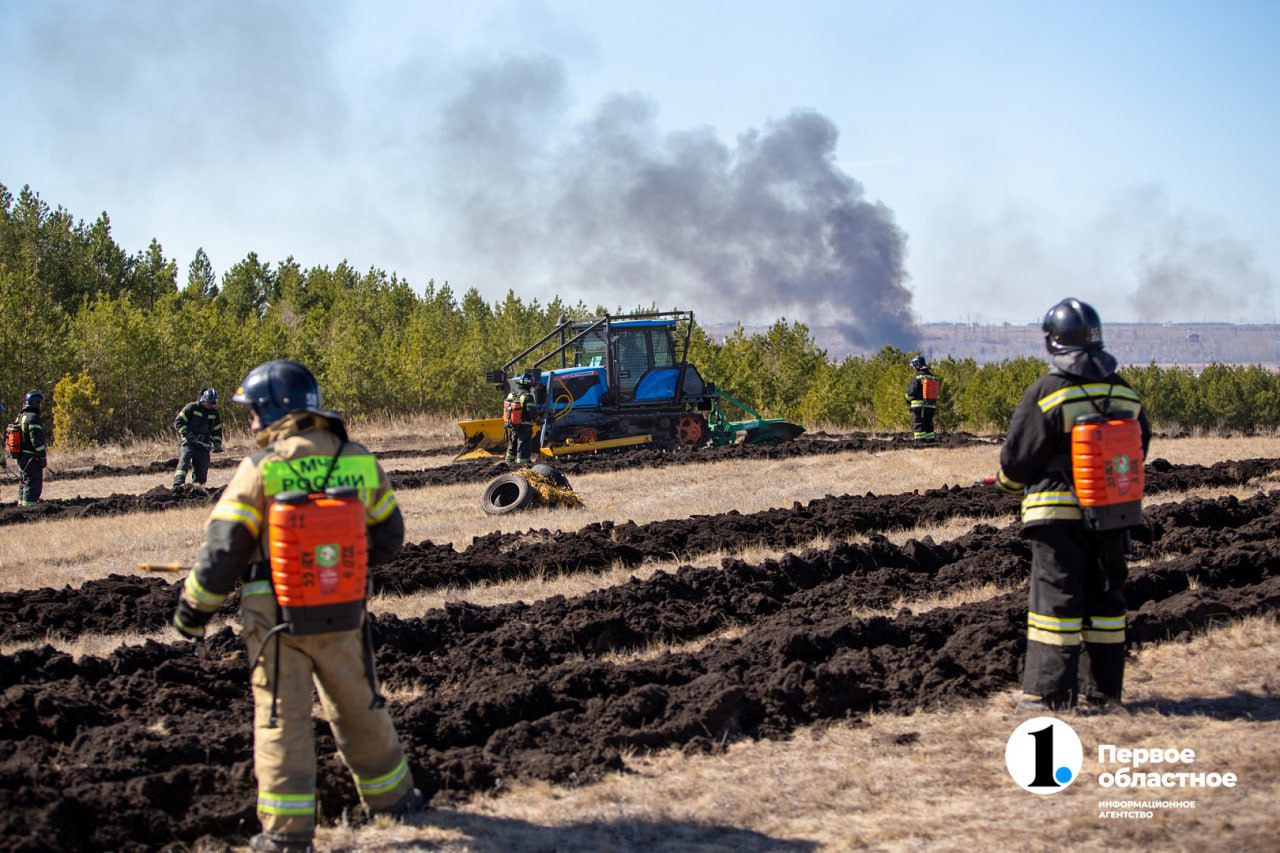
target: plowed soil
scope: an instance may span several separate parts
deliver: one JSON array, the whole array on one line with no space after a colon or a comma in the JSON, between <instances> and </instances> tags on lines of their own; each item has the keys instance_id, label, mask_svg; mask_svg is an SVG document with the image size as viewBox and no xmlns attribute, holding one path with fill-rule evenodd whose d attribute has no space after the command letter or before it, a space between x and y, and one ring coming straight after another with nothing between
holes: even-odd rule
<instances>
[{"instance_id":1,"label":"plowed soil","mask_svg":"<svg viewBox=\"0 0 1280 853\"><path fill-rule=\"evenodd\" d=\"M378 671L398 686L421 685L421 696L392 707L418 786L438 801L496 789L519 777L578 785L623 766L625 752L676 746L692 752L717 750L734 739L784 736L799 726L854 717L872 710L908 711L984 697L1016 682L1025 645L1025 592L1014 592L959 606L862 618L854 613L887 612L900 600L1023 581L1029 570L1029 551L1012 521L1017 501L974 486L899 495L830 498L747 516L733 513L646 524L591 525L578 531L484 536L464 551L419 542L378 573L382 589L406 592L483 579L507 579L543 569L587 572L655 557L707 553L746 537L788 552L781 560L682 568L575 597L494 606L450 605L415 618L376 617ZM15 850L143 850L205 838L242 839L256 830L250 703L244 649L228 627L210 638L203 659L187 643L150 643L77 660L46 645L0 658L0 846ZM1222 620L1280 608L1280 492L1151 506L1134 540L1136 567L1127 586L1132 644L1163 642ZM176 586L158 579L113 577L73 590L38 590L0 596L0 631L6 640L157 627L169 620ZM1202 466L1149 465L1149 493L1242 483L1280 468L1280 459ZM355 795L326 723L318 721L323 819L355 813ZM892 543L876 531L962 515L991 518L955 540ZM691 643L690 650L617 658L659 643ZM828 549L798 550L819 536L842 543Z\"/></svg>"}]
</instances>

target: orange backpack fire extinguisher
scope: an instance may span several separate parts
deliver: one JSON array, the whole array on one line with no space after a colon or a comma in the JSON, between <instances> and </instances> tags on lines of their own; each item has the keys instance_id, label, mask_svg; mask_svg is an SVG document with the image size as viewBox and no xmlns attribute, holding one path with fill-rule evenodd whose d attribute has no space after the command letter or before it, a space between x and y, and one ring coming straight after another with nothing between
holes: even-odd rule
<instances>
[{"instance_id":1,"label":"orange backpack fire extinguisher","mask_svg":"<svg viewBox=\"0 0 1280 853\"><path fill-rule=\"evenodd\" d=\"M1141 525L1143 521L1141 506L1144 488L1144 463L1140 423L1133 417L1092 414L1077 418L1071 436L1072 470L1076 494L1087 525L1092 529L1102 531Z\"/></svg>"},{"instance_id":2,"label":"orange backpack fire extinguisher","mask_svg":"<svg viewBox=\"0 0 1280 853\"><path fill-rule=\"evenodd\" d=\"M355 487L327 488L322 495L293 490L276 495L269 510L269 555L273 588L289 633L299 635L358 629L363 624L368 578L367 540L364 505Z\"/></svg>"},{"instance_id":3,"label":"orange backpack fire extinguisher","mask_svg":"<svg viewBox=\"0 0 1280 853\"><path fill-rule=\"evenodd\" d=\"M20 424L15 423L6 424L4 442L5 450L11 458L17 458L21 451L22 436Z\"/></svg>"}]
</instances>

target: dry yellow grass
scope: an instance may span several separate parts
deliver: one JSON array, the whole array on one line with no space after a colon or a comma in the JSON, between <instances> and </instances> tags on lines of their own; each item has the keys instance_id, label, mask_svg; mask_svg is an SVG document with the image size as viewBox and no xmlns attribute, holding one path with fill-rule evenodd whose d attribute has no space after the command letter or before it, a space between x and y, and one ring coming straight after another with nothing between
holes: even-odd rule
<instances>
[{"instance_id":1,"label":"dry yellow grass","mask_svg":"<svg viewBox=\"0 0 1280 853\"><path fill-rule=\"evenodd\" d=\"M1003 744L1018 721L1009 712L1011 694L943 713L871 717L862 722L803 729L786 741L737 743L715 756L685 756L677 751L628 757L629 771L579 789L534 783L513 786L501 796L479 796L456 808L434 811L424 827L324 828L318 838L320 850L780 850L1032 848L1127 849L1276 849L1274 806L1280 794L1280 744L1274 710L1280 674L1274 650L1280 635L1274 620L1253 620L1183 643L1145 649L1131 667L1128 697L1141 711L1132 718L1072 718L1087 747L1084 774L1076 785L1049 799L1026 794L1009 780L1003 766ZM971 481L994 470L998 449L994 447L860 454L755 464L729 462L573 478L590 508L579 512L539 511L491 519L480 511L478 485L402 491L410 539L465 544L490 530L575 529L592 520L645 521L696 514L786 506L830 494L888 493ZM0 590L79 582L115 571L130 571L138 559L189 559L195 552L206 510L195 509L115 518L11 526L0 539ZM1237 789L1196 793L1197 810L1157 814L1151 822L1098 820L1097 760L1088 747L1100 741L1132 746L1157 743L1196 749L1205 771L1235 771L1243 781ZM589 577L558 577L375 602L375 607L415 612L454 596L486 603L572 594L688 561L680 559ZM1179 463L1280 455L1280 437L1232 440L1194 437L1160 442L1152 453ZM1187 713L1199 707L1226 707L1241 692L1266 699L1272 717L1261 721L1219 720ZM119 645L167 637L158 634L82 638L64 646L74 654L105 654ZM895 541L928 534L941 541L969 530L974 519L958 519L941 526L891 533ZM917 612L999 592L970 590L937 599L899 602ZM729 550L696 558L703 566L732 555L755 561L774 554L766 549ZM392 701L407 702L423 687L391 684ZM657 645L636 655L660 654L669 648ZM1253 484L1230 493L1249 495L1260 486Z\"/></svg>"}]
</instances>

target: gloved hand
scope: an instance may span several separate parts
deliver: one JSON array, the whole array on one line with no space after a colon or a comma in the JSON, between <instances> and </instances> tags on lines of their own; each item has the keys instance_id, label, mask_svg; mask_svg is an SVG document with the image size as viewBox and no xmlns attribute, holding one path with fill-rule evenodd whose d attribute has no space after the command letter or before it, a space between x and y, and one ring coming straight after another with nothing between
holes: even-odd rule
<instances>
[{"instance_id":1,"label":"gloved hand","mask_svg":"<svg viewBox=\"0 0 1280 853\"><path fill-rule=\"evenodd\" d=\"M213 614L199 611L180 598L172 620L173 627L186 639L199 640L205 636L205 626Z\"/></svg>"},{"instance_id":2,"label":"gloved hand","mask_svg":"<svg viewBox=\"0 0 1280 853\"><path fill-rule=\"evenodd\" d=\"M212 447L212 452L217 453L223 453L223 447L221 442L215 442Z\"/></svg>"},{"instance_id":3,"label":"gloved hand","mask_svg":"<svg viewBox=\"0 0 1280 853\"><path fill-rule=\"evenodd\" d=\"M1007 494L1020 494L1025 488L1025 484L1013 481L1006 476L1002 469L994 480L994 483L999 490Z\"/></svg>"}]
</instances>

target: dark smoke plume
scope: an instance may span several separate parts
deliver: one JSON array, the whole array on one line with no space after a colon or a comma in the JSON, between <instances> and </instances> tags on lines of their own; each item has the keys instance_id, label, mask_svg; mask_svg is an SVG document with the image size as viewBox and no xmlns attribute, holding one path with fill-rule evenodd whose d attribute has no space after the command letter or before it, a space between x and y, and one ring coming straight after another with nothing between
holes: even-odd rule
<instances>
[{"instance_id":1,"label":"dark smoke plume","mask_svg":"<svg viewBox=\"0 0 1280 853\"><path fill-rule=\"evenodd\" d=\"M523 58L480 70L444 111L438 144L448 153L450 193L461 205L460 233L478 255L501 258L505 275L539 262L551 267L550 291L580 293L589 304L696 306L712 319L796 317L838 327L849 343L872 350L888 344L910 349L920 340L904 271L905 237L884 205L866 201L862 186L835 165L836 126L814 111L799 111L740 135L733 146L725 145L709 127L676 133L660 132L653 103L639 96L610 97L587 121L573 124L562 115L564 76L557 61ZM568 140L556 128L571 127Z\"/></svg>"},{"instance_id":2,"label":"dark smoke plume","mask_svg":"<svg viewBox=\"0 0 1280 853\"><path fill-rule=\"evenodd\" d=\"M1129 301L1140 321L1222 319L1245 322L1269 321L1273 315L1273 283L1268 273L1259 265L1254 248L1228 233L1223 225L1210 219L1172 210L1163 189L1149 185L1132 196L1134 216L1147 224L1146 240L1137 262L1137 286Z\"/></svg>"}]
</instances>

